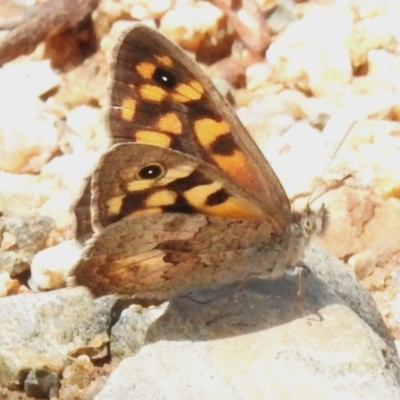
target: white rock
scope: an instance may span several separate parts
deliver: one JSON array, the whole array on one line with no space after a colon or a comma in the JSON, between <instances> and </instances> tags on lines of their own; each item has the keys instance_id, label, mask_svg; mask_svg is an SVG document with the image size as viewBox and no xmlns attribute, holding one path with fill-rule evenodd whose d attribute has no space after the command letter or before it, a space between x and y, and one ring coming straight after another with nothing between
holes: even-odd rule
<instances>
[{"instance_id":1,"label":"white rock","mask_svg":"<svg viewBox=\"0 0 400 400\"><path fill-rule=\"evenodd\" d=\"M246 86L248 90L254 90L260 87L265 86L270 78L271 74L271 69L268 64L264 62L263 63L259 63L251 64L246 70Z\"/></svg>"},{"instance_id":2,"label":"white rock","mask_svg":"<svg viewBox=\"0 0 400 400\"><path fill-rule=\"evenodd\" d=\"M141 20L151 18L158 18L164 14L167 11L172 8L173 4L173 0L133 0L135 1L128 0L127 3L131 3L130 8L130 14L133 19L137 20Z\"/></svg>"},{"instance_id":3,"label":"white rock","mask_svg":"<svg viewBox=\"0 0 400 400\"><path fill-rule=\"evenodd\" d=\"M70 150L74 152L96 150L104 150L109 146L110 140L104 126L102 111L98 108L85 105L81 105L67 112L66 117L66 124L73 130L64 138L69 144Z\"/></svg>"},{"instance_id":4,"label":"white rock","mask_svg":"<svg viewBox=\"0 0 400 400\"><path fill-rule=\"evenodd\" d=\"M33 97L37 98L55 88L59 85L61 80L60 75L56 74L50 65L51 61L49 60L33 61L27 59L23 59L18 63L15 62L6 64L0 69L0 85L2 93L2 96L9 98L14 96L18 98L22 95L28 97ZM23 93L21 93L21 89L23 86ZM17 81L19 85L15 85Z\"/></svg>"},{"instance_id":5,"label":"white rock","mask_svg":"<svg viewBox=\"0 0 400 400\"><path fill-rule=\"evenodd\" d=\"M56 117L46 111L42 102L32 97L26 96L12 97L8 98L1 95L0 100L0 106L1 110L0 117L0 170L11 172L38 172L41 168L52 156L58 148L58 132L55 125Z\"/></svg>"},{"instance_id":6,"label":"white rock","mask_svg":"<svg viewBox=\"0 0 400 400\"><path fill-rule=\"evenodd\" d=\"M332 165L332 171L341 170L343 174L351 173L360 186L368 188L380 198L387 198L392 196L397 192L400 185L400 177L398 172L400 169L400 160L398 156L400 149L399 137L400 127L400 123L392 121L385 121L370 119L362 119L355 124L337 155L336 159Z\"/></svg>"},{"instance_id":7,"label":"white rock","mask_svg":"<svg viewBox=\"0 0 400 400\"><path fill-rule=\"evenodd\" d=\"M0 85L1 89L0 104L1 111L0 116L0 170L12 172L38 172L42 166L46 163L58 148L58 132L55 126L57 118L47 111L43 102L38 97L57 87L60 82L60 77L51 69L49 60L35 62L23 60L19 63L9 63L0 69Z\"/></svg>"},{"instance_id":8,"label":"white rock","mask_svg":"<svg viewBox=\"0 0 400 400\"><path fill-rule=\"evenodd\" d=\"M15 174L0 172L0 209L7 214L31 215L38 214L49 216L55 221L55 229L60 236L52 238L55 242L69 238L73 235L71 221L71 207L81 194L85 183L85 179L92 171L100 155L100 152L76 152L78 153L64 155L53 159L43 167L39 175Z\"/></svg>"},{"instance_id":9,"label":"white rock","mask_svg":"<svg viewBox=\"0 0 400 400\"><path fill-rule=\"evenodd\" d=\"M399 72L400 68L400 56L392 54L384 50L370 50L368 53L368 76L372 82L370 92L375 94L378 92L388 94L392 93L395 94L400 94L400 76Z\"/></svg>"},{"instance_id":10,"label":"white rock","mask_svg":"<svg viewBox=\"0 0 400 400\"><path fill-rule=\"evenodd\" d=\"M62 235L58 238L54 238L55 241L72 238L74 227L71 220L71 209L73 205L79 198L84 188L85 182L85 178L92 172L101 152L79 152L71 154L65 155L55 158L44 167L40 176L40 186L36 189L41 191L41 202L38 208L40 214L49 216L53 218L55 222L56 228Z\"/></svg>"},{"instance_id":11,"label":"white rock","mask_svg":"<svg viewBox=\"0 0 400 400\"><path fill-rule=\"evenodd\" d=\"M42 169L40 177L43 182L48 181L52 181L55 188L65 189L74 193L77 189L77 185L92 171L102 152L89 151L91 152L79 152L72 154L67 154L53 159Z\"/></svg>"},{"instance_id":12,"label":"white rock","mask_svg":"<svg viewBox=\"0 0 400 400\"><path fill-rule=\"evenodd\" d=\"M342 110L340 104L334 99L327 97L305 97L300 100L299 105L302 116L313 126L321 128L326 124L330 117Z\"/></svg>"},{"instance_id":13,"label":"white rock","mask_svg":"<svg viewBox=\"0 0 400 400\"><path fill-rule=\"evenodd\" d=\"M167 12L160 20L160 31L174 41L180 44L185 43L185 48L192 50L197 49L200 42L207 36L214 36L213 40L217 40L220 23L225 17L224 12L209 2L199 2L194 4L182 5Z\"/></svg>"},{"instance_id":14,"label":"white rock","mask_svg":"<svg viewBox=\"0 0 400 400\"><path fill-rule=\"evenodd\" d=\"M346 11L329 13L320 9L312 9L299 21L292 23L275 42L271 44L266 54L267 59L277 79L285 84L292 85L309 90L315 95L320 96L325 95L340 94L343 89L352 79L352 67L347 49L345 45L353 25L353 13Z\"/></svg>"},{"instance_id":15,"label":"white rock","mask_svg":"<svg viewBox=\"0 0 400 400\"><path fill-rule=\"evenodd\" d=\"M55 289L65 286L65 280L68 275L79 258L81 253L81 248L77 241L71 240L69 241L65 241L55 246L43 250L37 253L34 257L31 264L31 279L29 283L32 288L46 289Z\"/></svg>"},{"instance_id":16,"label":"white rock","mask_svg":"<svg viewBox=\"0 0 400 400\"><path fill-rule=\"evenodd\" d=\"M0 171L0 207L3 212L7 214L28 214L31 212L35 212L42 203L42 197L44 194L40 187L39 182L40 181L39 176L35 175L21 174L14 174Z\"/></svg>"},{"instance_id":17,"label":"white rock","mask_svg":"<svg viewBox=\"0 0 400 400\"><path fill-rule=\"evenodd\" d=\"M317 185L317 181L327 165L330 159L329 149L326 148L325 143L319 131L303 121L296 123L280 137L275 137L268 142L268 145L263 148L264 152L284 186L289 198L302 193L310 193Z\"/></svg>"}]
</instances>

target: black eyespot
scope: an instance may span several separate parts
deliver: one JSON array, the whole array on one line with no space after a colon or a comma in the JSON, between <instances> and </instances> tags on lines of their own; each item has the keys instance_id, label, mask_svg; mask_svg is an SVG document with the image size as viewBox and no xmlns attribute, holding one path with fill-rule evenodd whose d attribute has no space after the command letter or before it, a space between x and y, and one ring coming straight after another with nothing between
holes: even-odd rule
<instances>
[{"instance_id":1,"label":"black eyespot","mask_svg":"<svg viewBox=\"0 0 400 400\"><path fill-rule=\"evenodd\" d=\"M171 89L175 87L177 83L175 76L165 69L163 68L157 68L154 72L152 78L160 85L166 88Z\"/></svg>"},{"instance_id":2,"label":"black eyespot","mask_svg":"<svg viewBox=\"0 0 400 400\"><path fill-rule=\"evenodd\" d=\"M150 164L140 169L138 173L138 177L141 179L147 179L149 180L158 178L164 173L164 169L161 165L157 164Z\"/></svg>"}]
</instances>

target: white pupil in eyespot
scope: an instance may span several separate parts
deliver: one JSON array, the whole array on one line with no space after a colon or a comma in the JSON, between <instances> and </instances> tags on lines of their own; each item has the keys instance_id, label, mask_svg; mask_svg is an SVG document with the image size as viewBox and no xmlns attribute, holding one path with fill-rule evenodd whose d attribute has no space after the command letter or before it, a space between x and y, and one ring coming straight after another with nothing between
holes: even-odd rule
<instances>
[{"instance_id":1,"label":"white pupil in eyespot","mask_svg":"<svg viewBox=\"0 0 400 400\"><path fill-rule=\"evenodd\" d=\"M161 175L162 171L162 168L158 165L150 165L141 169L139 173L140 178L145 179L154 179Z\"/></svg>"}]
</instances>

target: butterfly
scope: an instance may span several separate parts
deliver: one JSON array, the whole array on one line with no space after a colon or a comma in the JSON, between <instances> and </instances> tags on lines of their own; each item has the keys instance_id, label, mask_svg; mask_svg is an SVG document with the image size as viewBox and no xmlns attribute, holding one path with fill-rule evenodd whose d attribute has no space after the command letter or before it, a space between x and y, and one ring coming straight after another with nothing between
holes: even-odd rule
<instances>
[{"instance_id":1,"label":"butterfly","mask_svg":"<svg viewBox=\"0 0 400 400\"><path fill-rule=\"evenodd\" d=\"M198 65L179 47L152 28L138 24L123 34L115 49L106 121L115 143L100 159L77 210L90 203L90 224L94 232L73 272L76 284L87 286L95 296L118 294L144 298L165 299L215 283L229 283L250 277L277 278L301 262L304 250L313 236L324 232L327 222L327 211L323 206L316 212L307 207L303 212L292 212L289 200L277 176L228 103L219 93ZM84 213L76 211L78 226L84 227Z\"/></svg>"}]
</instances>

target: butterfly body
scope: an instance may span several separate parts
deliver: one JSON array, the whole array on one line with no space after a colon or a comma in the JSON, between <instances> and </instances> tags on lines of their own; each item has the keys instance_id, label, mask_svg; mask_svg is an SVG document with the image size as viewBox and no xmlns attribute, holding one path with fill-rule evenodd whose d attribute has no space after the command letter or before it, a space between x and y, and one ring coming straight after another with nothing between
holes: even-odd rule
<instances>
[{"instance_id":1,"label":"butterfly body","mask_svg":"<svg viewBox=\"0 0 400 400\"><path fill-rule=\"evenodd\" d=\"M302 213L291 213L289 201L276 175L229 105L219 94L197 65L180 49L156 31L139 24L123 36L115 53L108 116L109 129L117 142L128 142L114 145L102 156L92 177L90 205L91 223L94 231L74 272L77 283L88 286L95 295L115 293L140 297L166 298L214 283L227 283L255 276L275 279L302 260L304 250L312 236L323 231L326 221L326 211L322 207L317 213L307 209Z\"/></svg>"}]
</instances>

